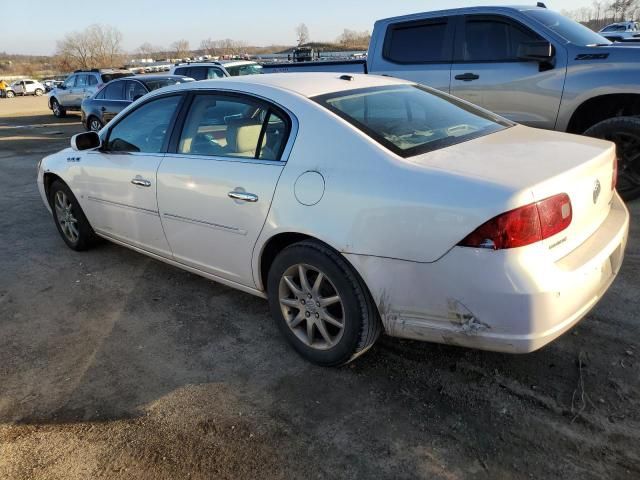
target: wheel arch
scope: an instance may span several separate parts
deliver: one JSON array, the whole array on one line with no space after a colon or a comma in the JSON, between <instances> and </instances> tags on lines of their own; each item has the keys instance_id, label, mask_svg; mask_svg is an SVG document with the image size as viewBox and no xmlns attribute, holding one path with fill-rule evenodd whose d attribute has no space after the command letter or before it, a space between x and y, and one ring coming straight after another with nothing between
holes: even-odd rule
<instances>
[{"instance_id":1,"label":"wheel arch","mask_svg":"<svg viewBox=\"0 0 640 480\"><path fill-rule=\"evenodd\" d=\"M58 180L68 186L66 182L61 177L54 173L50 172L45 172L43 176L43 184L46 197L51 205L50 192L50 188L54 181Z\"/></svg>"},{"instance_id":2,"label":"wheel arch","mask_svg":"<svg viewBox=\"0 0 640 480\"><path fill-rule=\"evenodd\" d=\"M576 108L571 116L566 130L568 133L581 134L594 125L606 119L622 116L635 116L640 115L640 94L634 93L622 93L618 94L609 94L599 95L586 100Z\"/></svg>"}]
</instances>

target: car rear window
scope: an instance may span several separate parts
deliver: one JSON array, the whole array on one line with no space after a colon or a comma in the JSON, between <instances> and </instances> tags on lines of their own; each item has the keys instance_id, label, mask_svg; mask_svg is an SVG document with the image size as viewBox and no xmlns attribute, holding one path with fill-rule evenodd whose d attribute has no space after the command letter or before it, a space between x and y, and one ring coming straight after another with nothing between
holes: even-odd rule
<instances>
[{"instance_id":1,"label":"car rear window","mask_svg":"<svg viewBox=\"0 0 640 480\"><path fill-rule=\"evenodd\" d=\"M143 82L150 92L151 91L168 86L183 83L191 82L194 80L188 77L181 78L165 78L149 80L143 80Z\"/></svg>"},{"instance_id":2,"label":"car rear window","mask_svg":"<svg viewBox=\"0 0 640 480\"><path fill-rule=\"evenodd\" d=\"M263 67L258 64L244 64L246 65L226 66L225 67L228 72L230 76L240 76L258 74L262 74Z\"/></svg>"},{"instance_id":3,"label":"car rear window","mask_svg":"<svg viewBox=\"0 0 640 480\"><path fill-rule=\"evenodd\" d=\"M508 120L431 89L416 85L394 85L337 92L314 97L314 100L356 127L385 147L403 157L408 157L456 144L498 131L513 125Z\"/></svg>"},{"instance_id":4,"label":"car rear window","mask_svg":"<svg viewBox=\"0 0 640 480\"><path fill-rule=\"evenodd\" d=\"M133 76L133 73L129 72L115 72L111 73L105 73L101 74L101 78L103 83L107 83L112 80L115 79L124 77Z\"/></svg>"}]
</instances>

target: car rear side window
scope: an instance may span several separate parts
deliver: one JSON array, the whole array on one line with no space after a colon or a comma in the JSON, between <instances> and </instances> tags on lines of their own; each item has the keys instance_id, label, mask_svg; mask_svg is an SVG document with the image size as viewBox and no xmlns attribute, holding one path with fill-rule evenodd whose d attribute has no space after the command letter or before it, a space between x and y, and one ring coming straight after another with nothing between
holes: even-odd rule
<instances>
[{"instance_id":1,"label":"car rear side window","mask_svg":"<svg viewBox=\"0 0 640 480\"><path fill-rule=\"evenodd\" d=\"M90 86L94 86L98 84L97 78L95 76L91 75L88 78L88 85Z\"/></svg>"},{"instance_id":2,"label":"car rear side window","mask_svg":"<svg viewBox=\"0 0 640 480\"><path fill-rule=\"evenodd\" d=\"M121 81L120 83L125 83L125 88L124 99L128 101L134 101L140 98L148 93L146 89L140 82L136 81Z\"/></svg>"},{"instance_id":3,"label":"car rear side window","mask_svg":"<svg viewBox=\"0 0 640 480\"><path fill-rule=\"evenodd\" d=\"M105 92L104 97L107 100L124 100L123 87L124 82L119 81L108 84L105 88Z\"/></svg>"},{"instance_id":4,"label":"car rear side window","mask_svg":"<svg viewBox=\"0 0 640 480\"><path fill-rule=\"evenodd\" d=\"M523 43L539 41L543 39L533 32L497 17L492 18L468 16L465 23L465 40L463 48L462 61L477 62L517 61L519 45Z\"/></svg>"},{"instance_id":5,"label":"car rear side window","mask_svg":"<svg viewBox=\"0 0 640 480\"><path fill-rule=\"evenodd\" d=\"M249 98L219 94L201 94L195 96L186 118L178 146L178 153L182 154L278 160L280 159L287 139L289 130L286 116L268 105Z\"/></svg>"},{"instance_id":6,"label":"car rear side window","mask_svg":"<svg viewBox=\"0 0 640 480\"><path fill-rule=\"evenodd\" d=\"M181 99L180 94L154 99L144 104L129 113L109 131L106 146L106 151L123 152L160 153L165 143L169 128Z\"/></svg>"},{"instance_id":7,"label":"car rear side window","mask_svg":"<svg viewBox=\"0 0 640 480\"><path fill-rule=\"evenodd\" d=\"M374 87L327 94L313 99L356 127L385 147L403 157L409 157L473 139L512 126L511 122L428 88L416 85L397 85L382 87Z\"/></svg>"},{"instance_id":8,"label":"car rear side window","mask_svg":"<svg viewBox=\"0 0 640 480\"><path fill-rule=\"evenodd\" d=\"M447 19L433 19L428 21L408 22L392 25L388 28L384 48L384 57L393 62L407 64L415 63L444 62L450 61L449 49L447 43Z\"/></svg>"}]
</instances>

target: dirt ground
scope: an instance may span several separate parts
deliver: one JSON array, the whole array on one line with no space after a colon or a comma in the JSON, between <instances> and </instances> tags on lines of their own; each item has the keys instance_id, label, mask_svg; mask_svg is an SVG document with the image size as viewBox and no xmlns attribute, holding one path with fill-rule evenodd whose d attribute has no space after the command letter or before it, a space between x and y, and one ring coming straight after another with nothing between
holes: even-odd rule
<instances>
[{"instance_id":1,"label":"dirt ground","mask_svg":"<svg viewBox=\"0 0 640 480\"><path fill-rule=\"evenodd\" d=\"M631 234L622 271L606 296L577 328L536 353L518 357L383 337L369 353L344 369L323 369L304 362L281 339L271 321L266 302L108 243L80 254L65 247L37 193L35 180L37 160L68 145L70 135L81 130L77 114L57 121L46 108L46 98L0 99L0 479L197 479L254 478L499 479L640 479L640 202L631 203Z\"/></svg>"}]
</instances>

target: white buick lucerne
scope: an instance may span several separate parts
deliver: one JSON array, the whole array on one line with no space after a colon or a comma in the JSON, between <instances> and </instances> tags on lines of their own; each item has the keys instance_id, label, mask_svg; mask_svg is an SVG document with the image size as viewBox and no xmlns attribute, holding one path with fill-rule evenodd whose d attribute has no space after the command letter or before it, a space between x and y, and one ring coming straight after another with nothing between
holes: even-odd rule
<instances>
[{"instance_id":1,"label":"white buick lucerne","mask_svg":"<svg viewBox=\"0 0 640 480\"><path fill-rule=\"evenodd\" d=\"M523 127L450 96L414 83L378 76L312 73L251 76L182 84L158 90L129 106L99 132L81 133L72 138L71 147L41 160L37 185L63 239L72 250L85 250L99 236L176 266L264 298L282 334L304 358L321 365L341 365L368 350L383 330L388 335L519 354L536 350L571 328L593 307L612 282L621 265L628 232L629 215L615 190L616 162L614 145L604 141Z\"/></svg>"}]
</instances>

